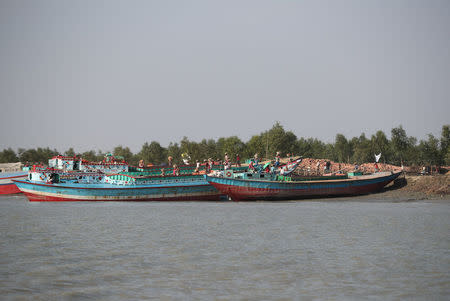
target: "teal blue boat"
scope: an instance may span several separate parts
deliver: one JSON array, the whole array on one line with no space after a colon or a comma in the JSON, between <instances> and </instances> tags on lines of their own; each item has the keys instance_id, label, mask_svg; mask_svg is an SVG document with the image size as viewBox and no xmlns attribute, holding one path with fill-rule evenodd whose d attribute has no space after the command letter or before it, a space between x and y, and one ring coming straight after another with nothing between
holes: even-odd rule
<instances>
[{"instance_id":1,"label":"teal blue boat","mask_svg":"<svg viewBox=\"0 0 450 301\"><path fill-rule=\"evenodd\" d=\"M378 172L374 174L342 177L331 179L327 178L303 179L299 179L267 173L255 173L227 174L216 176L206 175L205 179L218 190L232 199L236 201L251 200L289 200L316 197L343 196L348 196L372 193L380 190L399 176L402 172Z\"/></svg>"},{"instance_id":2,"label":"teal blue boat","mask_svg":"<svg viewBox=\"0 0 450 301\"><path fill-rule=\"evenodd\" d=\"M59 173L53 173L48 176L45 181L33 180L13 180L16 185L27 197L31 201L220 201L222 195L219 191L207 182L202 175L158 176L135 176L123 174L108 175L101 177L96 177L80 176L81 178L74 180L61 180Z\"/></svg>"}]
</instances>

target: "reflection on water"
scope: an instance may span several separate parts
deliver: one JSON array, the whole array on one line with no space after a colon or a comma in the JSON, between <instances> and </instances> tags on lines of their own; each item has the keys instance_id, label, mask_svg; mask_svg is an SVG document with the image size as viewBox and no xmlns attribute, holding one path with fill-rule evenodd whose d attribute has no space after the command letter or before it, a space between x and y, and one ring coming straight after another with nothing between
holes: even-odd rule
<instances>
[{"instance_id":1,"label":"reflection on water","mask_svg":"<svg viewBox=\"0 0 450 301\"><path fill-rule=\"evenodd\" d=\"M59 203L30 203L22 196L4 197L0 198L0 295L8 299L36 297L40 299L154 300L231 300L244 299L253 300L368 299L423 299L446 300L450 294L450 202L415 202L401 203L358 201L305 201L274 203Z\"/></svg>"}]
</instances>

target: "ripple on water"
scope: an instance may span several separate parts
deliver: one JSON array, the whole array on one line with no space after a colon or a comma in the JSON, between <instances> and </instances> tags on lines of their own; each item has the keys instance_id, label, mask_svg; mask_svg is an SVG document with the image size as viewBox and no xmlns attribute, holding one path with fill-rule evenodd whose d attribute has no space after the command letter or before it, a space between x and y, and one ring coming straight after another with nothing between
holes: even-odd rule
<instances>
[{"instance_id":1,"label":"ripple on water","mask_svg":"<svg viewBox=\"0 0 450 301\"><path fill-rule=\"evenodd\" d=\"M29 203L23 198L0 198L0 282L0 294L8 299L35 297L42 299L140 300L145 299L198 300L273 299L281 300L312 299L401 299L410 298L444 300L450 293L450 218L450 205L445 202L436 203L414 202L406 203L338 201L334 202L234 203L87 203L35 204Z\"/></svg>"}]
</instances>

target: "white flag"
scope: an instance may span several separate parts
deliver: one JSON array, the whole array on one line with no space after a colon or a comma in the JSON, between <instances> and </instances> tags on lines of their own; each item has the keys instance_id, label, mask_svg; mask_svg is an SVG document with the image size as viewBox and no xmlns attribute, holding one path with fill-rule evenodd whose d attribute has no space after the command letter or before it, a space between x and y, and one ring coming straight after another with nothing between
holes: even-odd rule
<instances>
[{"instance_id":1,"label":"white flag","mask_svg":"<svg viewBox=\"0 0 450 301\"><path fill-rule=\"evenodd\" d=\"M375 155L376 162L378 162L381 156L381 153L377 154L379 155Z\"/></svg>"}]
</instances>

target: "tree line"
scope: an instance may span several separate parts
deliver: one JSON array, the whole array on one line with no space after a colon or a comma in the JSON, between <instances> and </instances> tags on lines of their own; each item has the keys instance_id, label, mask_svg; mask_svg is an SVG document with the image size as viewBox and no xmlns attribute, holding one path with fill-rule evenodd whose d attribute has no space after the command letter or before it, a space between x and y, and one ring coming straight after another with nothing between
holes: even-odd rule
<instances>
[{"instance_id":1,"label":"tree line","mask_svg":"<svg viewBox=\"0 0 450 301\"><path fill-rule=\"evenodd\" d=\"M182 154L187 153L191 158L191 162L200 161L210 158L215 159L223 159L226 152L233 160L238 153L242 161L251 158L257 153L260 158L272 159L277 151L284 155L301 156L305 157L327 159L337 162L361 164L374 161L374 154L382 153L381 162L397 165L450 165L450 125L443 125L440 138L428 133L427 138L419 141L414 137L408 136L401 125L392 129L390 140L381 129L368 138L363 132L359 137L348 139L342 134L337 134L334 143L325 143L315 138L298 138L292 131L286 131L280 123L276 122L270 129L252 137L246 143L236 136L216 139L204 139L199 142L190 141L186 136L179 143L170 143L168 147L162 147L158 141L145 142L139 152L135 154L128 148L121 145L117 146L110 152L95 151L91 150L78 154L72 147L62 153L55 149L45 148L27 149L19 148L17 153L9 147L0 152L0 163L16 162L31 163L41 162L46 164L51 157L61 154L68 156L76 155L90 161L101 161L107 153L123 157L126 162L135 165L142 159L147 163L158 165L167 163L168 156L172 156L174 163L181 164Z\"/></svg>"}]
</instances>

